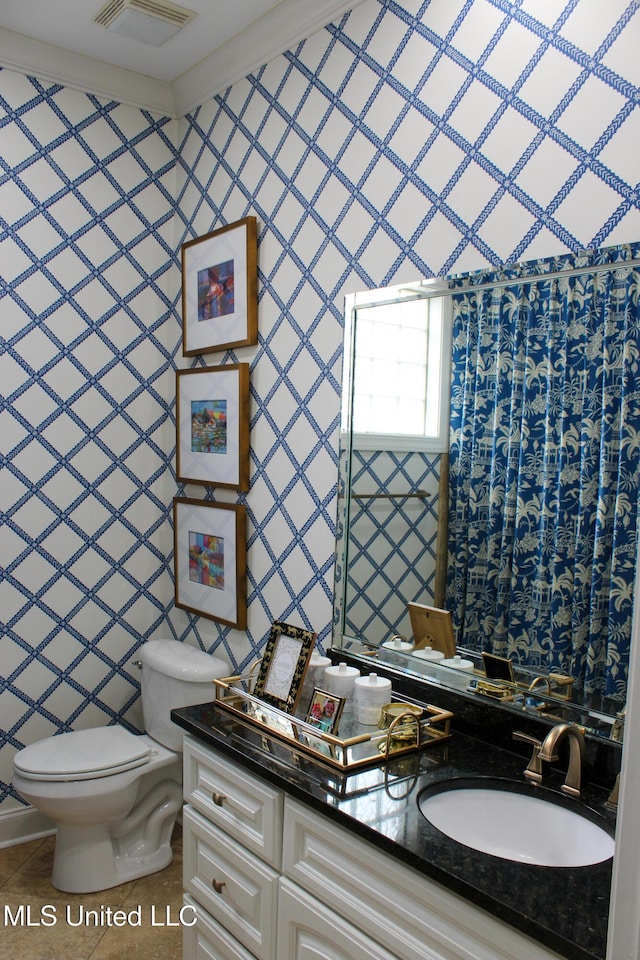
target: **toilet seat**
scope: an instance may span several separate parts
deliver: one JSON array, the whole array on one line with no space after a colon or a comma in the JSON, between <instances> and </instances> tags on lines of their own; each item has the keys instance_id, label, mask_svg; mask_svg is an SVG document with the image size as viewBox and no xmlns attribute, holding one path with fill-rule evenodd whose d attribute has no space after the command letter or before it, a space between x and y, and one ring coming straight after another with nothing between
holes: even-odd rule
<instances>
[{"instance_id":1,"label":"toilet seat","mask_svg":"<svg viewBox=\"0 0 640 960\"><path fill-rule=\"evenodd\" d=\"M147 763L151 752L151 747L146 738L132 734L118 726L110 726L66 733L37 742L18 752L13 760L17 772L26 779L46 781L63 781L86 780L109 776L124 772Z\"/></svg>"}]
</instances>

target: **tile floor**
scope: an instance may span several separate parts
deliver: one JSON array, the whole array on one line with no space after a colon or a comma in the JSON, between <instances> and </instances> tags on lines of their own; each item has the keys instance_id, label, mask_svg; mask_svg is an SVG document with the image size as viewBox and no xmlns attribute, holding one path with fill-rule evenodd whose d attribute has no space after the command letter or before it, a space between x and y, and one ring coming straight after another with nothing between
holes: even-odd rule
<instances>
[{"instance_id":1,"label":"tile floor","mask_svg":"<svg viewBox=\"0 0 640 960\"><path fill-rule=\"evenodd\" d=\"M182 900L182 836L180 827L176 826L173 839L174 860L165 870L108 890L90 894L65 894L50 885L54 845L53 836L0 850L0 955L8 960L121 960L133 954L160 960L180 960L182 953L182 932L180 927L170 925L177 922ZM108 908L126 911L131 920L121 927L107 924ZM75 925L86 911L97 911L103 925ZM29 906L31 926L26 925ZM49 925L34 925L45 919Z\"/></svg>"}]
</instances>

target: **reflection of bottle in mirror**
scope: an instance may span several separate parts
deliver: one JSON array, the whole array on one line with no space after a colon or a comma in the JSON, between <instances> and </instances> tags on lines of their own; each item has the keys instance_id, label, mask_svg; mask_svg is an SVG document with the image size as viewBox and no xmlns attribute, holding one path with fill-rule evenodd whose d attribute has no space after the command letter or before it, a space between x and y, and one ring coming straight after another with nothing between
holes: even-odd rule
<instances>
[{"instance_id":1,"label":"reflection of bottle in mirror","mask_svg":"<svg viewBox=\"0 0 640 960\"><path fill-rule=\"evenodd\" d=\"M403 637L397 635L382 644L379 653L379 658L387 662L403 665L407 665L407 658L413 651L414 645Z\"/></svg>"},{"instance_id":2,"label":"reflection of bottle in mirror","mask_svg":"<svg viewBox=\"0 0 640 960\"><path fill-rule=\"evenodd\" d=\"M455 655L454 657L440 661L436 668L436 678L445 685L462 690L467 690L470 682L473 676L474 666L471 660L464 659L459 655Z\"/></svg>"},{"instance_id":3,"label":"reflection of bottle in mirror","mask_svg":"<svg viewBox=\"0 0 640 960\"><path fill-rule=\"evenodd\" d=\"M413 651L411 657L411 668L420 673L430 676L435 677L437 664L442 662L445 658L443 652L435 650L430 647L426 647Z\"/></svg>"}]
</instances>

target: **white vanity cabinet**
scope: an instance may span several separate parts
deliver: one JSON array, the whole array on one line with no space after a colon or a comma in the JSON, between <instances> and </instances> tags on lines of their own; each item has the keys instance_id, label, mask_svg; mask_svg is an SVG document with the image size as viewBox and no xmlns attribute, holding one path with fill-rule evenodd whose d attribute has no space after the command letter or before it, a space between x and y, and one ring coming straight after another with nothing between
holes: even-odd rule
<instances>
[{"instance_id":1,"label":"white vanity cabinet","mask_svg":"<svg viewBox=\"0 0 640 960\"><path fill-rule=\"evenodd\" d=\"M184 960L279 960L276 948L276 922L282 843L283 793L188 736L184 738L184 795L187 802L183 812L183 876L188 905L196 903L198 920L193 926L184 927Z\"/></svg>"},{"instance_id":2,"label":"white vanity cabinet","mask_svg":"<svg viewBox=\"0 0 640 960\"><path fill-rule=\"evenodd\" d=\"M514 960L559 960L559 955L490 916L336 822L290 796L188 735L185 739L184 879L186 904L191 906L198 922L184 929L184 960L359 960Z\"/></svg>"}]
</instances>

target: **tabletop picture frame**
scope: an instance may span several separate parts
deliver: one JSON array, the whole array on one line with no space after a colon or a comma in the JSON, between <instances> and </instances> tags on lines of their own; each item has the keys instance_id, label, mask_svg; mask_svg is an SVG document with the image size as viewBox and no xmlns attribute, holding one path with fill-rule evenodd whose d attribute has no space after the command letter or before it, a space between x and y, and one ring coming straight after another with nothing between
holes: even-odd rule
<instances>
[{"instance_id":1,"label":"tabletop picture frame","mask_svg":"<svg viewBox=\"0 0 640 960\"><path fill-rule=\"evenodd\" d=\"M259 698L288 713L293 713L296 709L316 638L316 633L281 622L274 622L261 661L253 692Z\"/></svg>"},{"instance_id":2,"label":"tabletop picture frame","mask_svg":"<svg viewBox=\"0 0 640 960\"><path fill-rule=\"evenodd\" d=\"M421 649L429 647L444 654L445 658L452 658L455 654L456 648L451 615L448 610L433 607L415 602L408 602L408 608L412 631L415 643L415 649Z\"/></svg>"},{"instance_id":3,"label":"tabletop picture frame","mask_svg":"<svg viewBox=\"0 0 640 960\"><path fill-rule=\"evenodd\" d=\"M257 268L257 222L255 216L249 216L182 244L181 250L182 272L183 350L184 356L193 356L254 344L258 342Z\"/></svg>"},{"instance_id":4,"label":"tabletop picture frame","mask_svg":"<svg viewBox=\"0 0 640 960\"><path fill-rule=\"evenodd\" d=\"M306 716L306 722L326 733L337 735L341 716L346 702L345 698L334 695L320 688L314 688Z\"/></svg>"},{"instance_id":5,"label":"tabletop picture frame","mask_svg":"<svg viewBox=\"0 0 640 960\"><path fill-rule=\"evenodd\" d=\"M175 586L175 605L180 608L239 629L245 629L247 622L246 593L246 510L244 505L185 498L173 498Z\"/></svg>"},{"instance_id":6,"label":"tabletop picture frame","mask_svg":"<svg viewBox=\"0 0 640 960\"><path fill-rule=\"evenodd\" d=\"M177 478L180 482L217 486L245 491L249 490L249 363L240 363L214 367L204 367L176 371L176 444Z\"/></svg>"}]
</instances>

